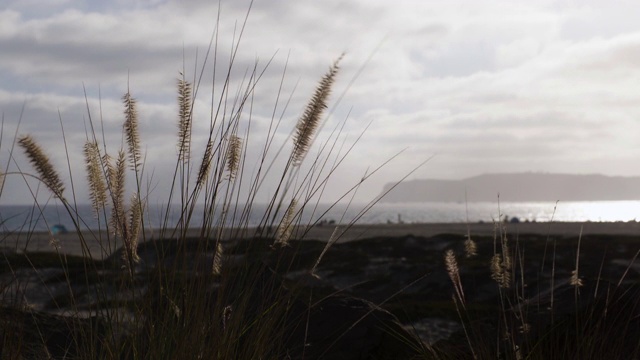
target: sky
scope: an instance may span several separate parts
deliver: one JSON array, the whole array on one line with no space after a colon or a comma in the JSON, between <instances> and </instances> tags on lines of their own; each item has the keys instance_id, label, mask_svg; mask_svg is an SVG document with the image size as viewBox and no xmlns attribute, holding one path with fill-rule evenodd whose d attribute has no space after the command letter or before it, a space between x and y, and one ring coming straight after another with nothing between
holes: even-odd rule
<instances>
[{"instance_id":1,"label":"sky","mask_svg":"<svg viewBox=\"0 0 640 360\"><path fill-rule=\"evenodd\" d=\"M319 143L331 136L331 130L346 122L339 139L356 145L335 173L324 197L331 203L369 172L392 158L385 166L358 189L357 199L365 201L378 195L386 183L408 178L460 179L485 173L546 172L640 176L640 21L640 1L483 1L256 0L249 10L249 1L161 0L134 1L0 0L0 110L3 120L0 165L11 172L18 170L8 156L15 134L31 134L44 147L66 183L73 179L79 201L86 202L82 153L90 118L103 129L110 151L120 147L123 116L121 97L128 89L139 102L141 136L154 195L162 196L175 165L177 127L176 80L183 71L189 80L199 75L219 17L217 56L209 55L195 106L194 146L203 146L209 123L211 90L221 88L222 75L211 81L213 58L220 73L226 72L233 43L238 45L231 75L231 96L246 82L246 73L256 65L264 73L256 86L251 109L252 130L247 162L257 159L274 112L283 120L273 140L290 150L289 135L319 79L335 59L345 52ZM33 203L21 177L7 176L0 204ZM22 172L34 172L17 151L13 154ZM68 175L62 124L67 145L72 176ZM248 12L248 19L238 43L239 34ZM276 185L266 182L266 191Z\"/></svg>"}]
</instances>

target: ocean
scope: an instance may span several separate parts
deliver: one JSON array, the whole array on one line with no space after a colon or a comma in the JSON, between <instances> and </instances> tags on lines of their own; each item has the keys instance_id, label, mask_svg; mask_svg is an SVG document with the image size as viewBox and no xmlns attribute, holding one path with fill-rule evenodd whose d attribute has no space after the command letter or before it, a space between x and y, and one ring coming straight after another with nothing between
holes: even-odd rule
<instances>
[{"instance_id":1,"label":"ocean","mask_svg":"<svg viewBox=\"0 0 640 360\"><path fill-rule=\"evenodd\" d=\"M440 223L491 222L500 218L516 218L520 221L530 221L545 222L551 220L565 222L626 222L640 220L640 201L551 202L507 202L499 204L495 202L459 203L378 203L362 214L365 204L350 205L337 205L332 208L324 203L315 208L310 204L301 215L301 224L307 224L315 220L346 224L354 222L361 224L406 223ZM73 230L73 221L62 205L43 205L40 209L33 206L3 205L0 209L0 232L25 231L45 231L58 224ZM77 210L83 229L93 229L104 228L104 218L99 222L89 205L80 205ZM165 212L166 206L157 205L148 207L145 216L145 227L161 228L163 216L158 215ZM260 225L267 206L254 204L246 222L251 226ZM169 226L175 226L180 216L178 205L172 206L168 220ZM198 206L191 221L191 227L198 227L202 225L202 206ZM234 221L229 215L227 224L238 224L240 209Z\"/></svg>"}]
</instances>

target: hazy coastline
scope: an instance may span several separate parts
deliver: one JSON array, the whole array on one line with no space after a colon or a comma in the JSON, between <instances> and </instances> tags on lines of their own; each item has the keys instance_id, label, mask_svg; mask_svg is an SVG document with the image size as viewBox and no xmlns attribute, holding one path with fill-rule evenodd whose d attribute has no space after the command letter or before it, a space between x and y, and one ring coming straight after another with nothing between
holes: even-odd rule
<instances>
[{"instance_id":1,"label":"hazy coastline","mask_svg":"<svg viewBox=\"0 0 640 360\"><path fill-rule=\"evenodd\" d=\"M409 180L399 184L391 183L385 185L382 192L383 196L380 201L393 203L402 202L472 202L493 201L536 202L575 201L611 201L640 200L640 192L637 185L640 184L640 177L607 176L600 174L590 174L586 175L572 174L544 173L527 172L520 173L485 174L458 180L424 179Z\"/></svg>"}]
</instances>

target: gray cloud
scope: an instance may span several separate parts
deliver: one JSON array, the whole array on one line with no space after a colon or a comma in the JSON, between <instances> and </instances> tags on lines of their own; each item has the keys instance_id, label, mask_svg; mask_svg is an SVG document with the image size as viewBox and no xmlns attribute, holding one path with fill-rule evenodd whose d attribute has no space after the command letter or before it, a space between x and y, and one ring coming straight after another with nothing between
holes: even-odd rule
<instances>
[{"instance_id":1,"label":"gray cloud","mask_svg":"<svg viewBox=\"0 0 640 360\"><path fill-rule=\"evenodd\" d=\"M638 175L635 165L640 149L634 136L640 131L640 94L637 90L640 77L640 26L632 19L640 6L630 2L619 8L598 1L563 6L550 2L531 3L399 1L391 5L381 1L276 1L255 1L231 71L230 95L242 89L257 60L260 70L276 54L259 83L244 114L252 117L249 168L258 158L275 109L275 119L283 121L275 136L278 145L285 140L318 80L335 57L347 50L333 99L345 94L320 136L321 141L349 114L342 136L353 141L370 121L372 125L337 175L343 184L358 181L368 167L375 166L402 149L408 149L361 190L364 195L376 194L384 183L401 177L423 159L438 154L416 177L459 177L494 171L554 171ZM59 0L42 5L36 2L12 1L0 14L0 109L5 119L5 140L0 148L0 160L7 162L7 134L14 134L22 105L26 104L20 131L32 133L49 149L57 165L66 165L58 117L59 109L68 139L77 148L83 143L88 116L83 90L86 86L91 119L99 121L101 104L106 139L111 150L121 146L122 105L120 98L128 86L140 103L141 129L150 167L158 184L172 173L165 159L175 155L176 108L175 81L184 66L188 79L198 76L217 16L217 1L187 1L92 2ZM209 57L196 103L195 145L203 146L209 126L211 93L220 94L231 55L234 35L245 17L249 1L223 1L214 85L213 57ZM20 201L19 196L8 194L1 201ZM348 86L366 61L357 81ZM281 80L284 86L276 106ZM71 160L80 160L75 149ZM77 177L83 179L80 164ZM158 185L159 194L167 187Z\"/></svg>"}]
</instances>

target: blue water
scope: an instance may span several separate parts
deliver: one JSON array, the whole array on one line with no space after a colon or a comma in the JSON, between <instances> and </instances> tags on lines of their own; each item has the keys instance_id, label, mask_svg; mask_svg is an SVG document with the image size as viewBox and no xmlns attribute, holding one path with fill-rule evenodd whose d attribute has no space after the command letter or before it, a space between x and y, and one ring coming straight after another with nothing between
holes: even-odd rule
<instances>
[{"instance_id":1,"label":"blue water","mask_svg":"<svg viewBox=\"0 0 640 360\"><path fill-rule=\"evenodd\" d=\"M320 204L315 211L310 204L301 215L301 223L305 224L318 220L334 221L338 223L349 223L354 221L363 224L397 223L399 221L407 223L437 223L476 222L481 221L490 222L501 217L516 217L523 221L562 221L623 222L640 220L640 201L600 201L596 202L569 202L549 203L540 202L500 203L486 202L463 204L465 203L378 203L366 212L361 214L366 205L361 204L349 206L338 205L321 216L330 206ZM72 218L61 205L49 205L39 208L32 206L6 206L0 206L0 231L25 231L30 230L43 231L59 223L70 229L74 228ZM104 219L99 223L89 205L78 206L78 216L83 229L93 229L104 228ZM166 208L162 206L148 206L145 215L145 227L157 228L162 226L162 214L166 212ZM261 225L266 205L254 205L245 223L251 226ZM179 206L172 206L167 226L174 227L179 218ZM197 207L191 222L191 227L198 227L202 225L202 207ZM238 225L241 211L236 212L236 218L228 217L226 224Z\"/></svg>"}]
</instances>

